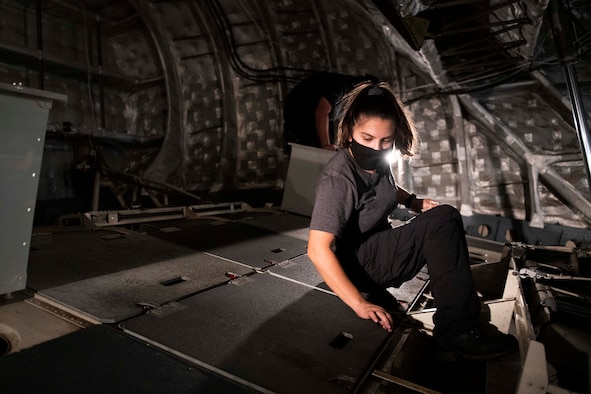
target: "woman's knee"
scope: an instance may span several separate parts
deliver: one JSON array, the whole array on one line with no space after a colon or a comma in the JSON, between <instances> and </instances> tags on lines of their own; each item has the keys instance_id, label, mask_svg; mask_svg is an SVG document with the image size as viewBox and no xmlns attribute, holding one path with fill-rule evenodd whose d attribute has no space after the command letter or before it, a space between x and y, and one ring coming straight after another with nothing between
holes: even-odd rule
<instances>
[{"instance_id":1,"label":"woman's knee","mask_svg":"<svg viewBox=\"0 0 591 394\"><path fill-rule=\"evenodd\" d=\"M434 229L448 228L450 230L456 229L463 231L463 224L461 216L458 210L454 207L450 205L445 204L433 208L425 213L431 216L430 225Z\"/></svg>"},{"instance_id":2,"label":"woman's knee","mask_svg":"<svg viewBox=\"0 0 591 394\"><path fill-rule=\"evenodd\" d=\"M456 220L461 219L461 216L458 210L454 207L446 204L442 204L431 209L424 213L432 215L439 217L443 219L447 219Z\"/></svg>"}]
</instances>

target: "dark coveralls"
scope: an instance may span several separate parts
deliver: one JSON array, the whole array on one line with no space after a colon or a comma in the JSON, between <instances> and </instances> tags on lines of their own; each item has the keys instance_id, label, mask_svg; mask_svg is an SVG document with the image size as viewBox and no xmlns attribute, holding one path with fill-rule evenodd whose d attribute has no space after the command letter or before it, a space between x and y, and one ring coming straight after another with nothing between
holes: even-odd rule
<instances>
[{"instance_id":1,"label":"dark coveralls","mask_svg":"<svg viewBox=\"0 0 591 394\"><path fill-rule=\"evenodd\" d=\"M347 150L339 150L321 171L318 181L314 208L309 229L328 232L336 236L335 254L350 279L360 291L369 293L389 287L396 287L413 278L426 263L431 281L431 289L437 311L434 316L434 337L439 344L445 344L465 330L475 325L480 314L480 304L472 280L468 250L461 215L453 206L440 205L418 215L409 223L392 229L386 219L397 205L396 186L389 170L382 170L375 174L369 174L358 166Z\"/></svg>"},{"instance_id":2,"label":"dark coveralls","mask_svg":"<svg viewBox=\"0 0 591 394\"><path fill-rule=\"evenodd\" d=\"M479 316L480 306L473 284L469 263L469 257L461 215L456 209L448 205L441 205L419 215L409 223L399 227L378 232L366 239L358 248L356 254L358 261L362 263L364 269L375 283L382 287L400 286L404 282L413 278L426 263L431 281L431 290L437 310L433 318L435 323L434 338L441 344L451 340L462 331L469 328L475 324ZM372 266L384 261L396 262L388 266L391 272L376 276L380 269Z\"/></svg>"}]
</instances>

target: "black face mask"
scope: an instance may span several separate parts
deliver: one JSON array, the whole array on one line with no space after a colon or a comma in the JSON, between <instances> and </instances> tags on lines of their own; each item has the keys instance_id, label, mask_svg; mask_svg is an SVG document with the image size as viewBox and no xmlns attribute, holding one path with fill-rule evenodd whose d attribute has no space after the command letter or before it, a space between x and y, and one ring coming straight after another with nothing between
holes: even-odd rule
<instances>
[{"instance_id":1,"label":"black face mask","mask_svg":"<svg viewBox=\"0 0 591 394\"><path fill-rule=\"evenodd\" d=\"M375 150L359 143L352 139L350 147L352 153L356 162L365 170L375 170L386 165L387 163L386 157L390 150L387 149L383 150Z\"/></svg>"}]
</instances>

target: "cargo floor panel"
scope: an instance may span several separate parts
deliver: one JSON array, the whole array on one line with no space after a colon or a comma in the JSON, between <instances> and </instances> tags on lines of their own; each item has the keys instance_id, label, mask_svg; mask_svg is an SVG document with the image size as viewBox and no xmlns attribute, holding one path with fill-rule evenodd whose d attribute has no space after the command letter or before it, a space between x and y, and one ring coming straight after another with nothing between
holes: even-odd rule
<instances>
[{"instance_id":1,"label":"cargo floor panel","mask_svg":"<svg viewBox=\"0 0 591 394\"><path fill-rule=\"evenodd\" d=\"M301 239L279 234L273 231L233 221L222 221L198 220L153 223L146 227L150 235L166 240L197 250L204 251L256 268L264 268L274 264L306 253L307 242Z\"/></svg>"},{"instance_id":2,"label":"cargo floor panel","mask_svg":"<svg viewBox=\"0 0 591 394\"><path fill-rule=\"evenodd\" d=\"M150 394L171 393L186 394L199 392L214 393L247 393L253 391L218 376L185 363L112 328L101 325L93 326L0 358L0 386L3 392L24 394L49 393L140 393Z\"/></svg>"},{"instance_id":3,"label":"cargo floor panel","mask_svg":"<svg viewBox=\"0 0 591 394\"><path fill-rule=\"evenodd\" d=\"M266 269L273 274L282 277L306 284L306 285L328 289L324 281L307 255L305 254L286 261Z\"/></svg>"},{"instance_id":4,"label":"cargo floor panel","mask_svg":"<svg viewBox=\"0 0 591 394\"><path fill-rule=\"evenodd\" d=\"M270 211L260 211L248 212L239 220L242 223L258 227L284 235L303 240L307 242L309 229L310 219L309 217L301 216L279 211Z\"/></svg>"},{"instance_id":5,"label":"cargo floor panel","mask_svg":"<svg viewBox=\"0 0 591 394\"><path fill-rule=\"evenodd\" d=\"M29 256L27 286L36 291L60 286L78 281L170 260L190 258L196 251L164 240L141 233L123 233L119 231L102 229L98 230L57 231L33 235L31 242L31 250Z\"/></svg>"},{"instance_id":6,"label":"cargo floor panel","mask_svg":"<svg viewBox=\"0 0 591 394\"><path fill-rule=\"evenodd\" d=\"M252 269L206 254L189 250L190 254L158 263L83 280L40 291L39 294L45 297L105 323L116 323L143 313L143 308L153 308L189 296L212 287L228 282L230 278L227 273L242 275L253 273Z\"/></svg>"},{"instance_id":7,"label":"cargo floor panel","mask_svg":"<svg viewBox=\"0 0 591 394\"><path fill-rule=\"evenodd\" d=\"M348 391L347 386L361 380L386 340L389 334L370 321L360 319L335 296L264 273L258 273L178 302L185 307L165 316L150 313L121 323L123 330L154 345L178 354L201 365L208 365L215 369L273 391L284 393L320 392L325 393L344 393Z\"/></svg>"}]
</instances>

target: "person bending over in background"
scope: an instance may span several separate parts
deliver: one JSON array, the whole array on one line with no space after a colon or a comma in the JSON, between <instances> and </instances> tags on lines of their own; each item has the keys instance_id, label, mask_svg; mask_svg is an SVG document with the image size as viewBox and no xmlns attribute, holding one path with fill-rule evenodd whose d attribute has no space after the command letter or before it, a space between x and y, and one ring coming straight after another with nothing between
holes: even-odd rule
<instances>
[{"instance_id":1,"label":"person bending over in background","mask_svg":"<svg viewBox=\"0 0 591 394\"><path fill-rule=\"evenodd\" d=\"M329 150L336 150L334 134L334 107L340 98L357 84L364 81L377 80L376 78L368 75L364 76L354 76L335 73L324 72L314 74L298 84L289 92L285 100L284 111L284 131L286 141Z\"/></svg>"},{"instance_id":2,"label":"person bending over in background","mask_svg":"<svg viewBox=\"0 0 591 394\"><path fill-rule=\"evenodd\" d=\"M478 359L487 359L517 351L516 337L498 332L493 335L484 331L478 322L481 306L472 281L468 251L461 215L454 207L428 199L421 199L397 186L390 171L386 156L395 149L405 158L411 157L417 150L419 138L407 110L400 104L391 86L384 82L358 84L342 99L338 113L338 150L319 175L309 234L308 255L325 282L360 318L370 319L388 331L392 331L393 321L391 312L365 298L361 293L400 285L415 276L426 263L428 270L436 309L433 335L439 354ZM387 221L388 216L400 203L419 214L407 224L394 228Z\"/></svg>"}]
</instances>

